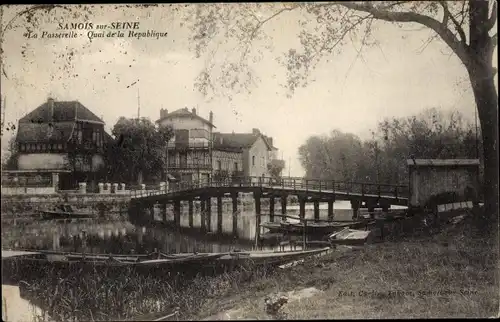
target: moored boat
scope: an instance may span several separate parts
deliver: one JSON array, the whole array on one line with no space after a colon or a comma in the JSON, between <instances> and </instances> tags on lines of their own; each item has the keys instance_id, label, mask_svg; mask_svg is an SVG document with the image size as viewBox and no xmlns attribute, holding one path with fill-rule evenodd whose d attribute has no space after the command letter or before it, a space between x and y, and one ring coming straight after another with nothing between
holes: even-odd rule
<instances>
[{"instance_id":1,"label":"moored boat","mask_svg":"<svg viewBox=\"0 0 500 322\"><path fill-rule=\"evenodd\" d=\"M280 233L286 231L283 226L280 222L265 222L260 224L261 227L268 229L270 233Z\"/></svg>"},{"instance_id":2,"label":"moored boat","mask_svg":"<svg viewBox=\"0 0 500 322\"><path fill-rule=\"evenodd\" d=\"M350 227L355 228L353 227L359 228L371 225L371 221L353 221L351 222L309 222L305 225L302 223L297 223L281 222L282 228L290 233L300 234L304 233L304 228L307 235L321 236L325 236L345 228Z\"/></svg>"},{"instance_id":3,"label":"moored boat","mask_svg":"<svg viewBox=\"0 0 500 322\"><path fill-rule=\"evenodd\" d=\"M89 212L87 213L83 212L75 211L71 205L67 204L58 204L54 209L48 210L41 210L40 213L43 219L47 220L62 219L86 219L93 218L95 215Z\"/></svg>"},{"instance_id":4,"label":"moored boat","mask_svg":"<svg viewBox=\"0 0 500 322\"><path fill-rule=\"evenodd\" d=\"M207 264L219 267L254 266L278 266L295 260L304 259L308 257L318 255L326 252L332 248L328 247L316 249L299 251L259 251L237 252L232 252L224 255Z\"/></svg>"},{"instance_id":5,"label":"moored boat","mask_svg":"<svg viewBox=\"0 0 500 322\"><path fill-rule=\"evenodd\" d=\"M344 228L346 229L334 233L329 236L329 239L332 244L351 245L355 246L359 246L372 242L373 238L373 231L354 230L356 229Z\"/></svg>"}]
</instances>

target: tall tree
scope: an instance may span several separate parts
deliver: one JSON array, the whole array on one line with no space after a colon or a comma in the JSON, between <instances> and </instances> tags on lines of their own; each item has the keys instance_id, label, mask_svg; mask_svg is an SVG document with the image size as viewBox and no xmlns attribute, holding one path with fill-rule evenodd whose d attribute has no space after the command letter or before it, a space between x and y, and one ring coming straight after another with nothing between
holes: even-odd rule
<instances>
[{"instance_id":1,"label":"tall tree","mask_svg":"<svg viewBox=\"0 0 500 322\"><path fill-rule=\"evenodd\" d=\"M5 170L17 170L17 166L18 150L16 140L16 135L14 134L9 140L8 142L7 151L4 152L6 153L2 153L2 169Z\"/></svg>"},{"instance_id":2,"label":"tall tree","mask_svg":"<svg viewBox=\"0 0 500 322\"><path fill-rule=\"evenodd\" d=\"M275 179L279 179L281 177L283 169L285 168L285 164L284 160L275 159L271 159L267 165L268 171L271 177Z\"/></svg>"},{"instance_id":3,"label":"tall tree","mask_svg":"<svg viewBox=\"0 0 500 322\"><path fill-rule=\"evenodd\" d=\"M410 117L395 118L383 120L372 133L372 138L362 141L355 135L335 130L328 136L311 136L299 149L299 156L307 176L321 179L396 184L405 184L408 179L408 169L405 161L411 156L418 158L476 158L476 146L481 147L481 140L476 141L476 135L472 124L463 121L462 115L458 112L443 113L437 109L428 109L421 113Z\"/></svg>"},{"instance_id":4,"label":"tall tree","mask_svg":"<svg viewBox=\"0 0 500 322\"><path fill-rule=\"evenodd\" d=\"M108 153L113 155L113 162L114 176L118 177L122 180L130 183L136 180L140 185L144 178L149 179L154 179L159 177L163 173L166 162L165 158L166 144L173 136L173 130L171 126L159 127L155 126L148 118L132 119L121 117L114 126L112 130L112 134L115 138L116 143L110 147Z\"/></svg>"},{"instance_id":5,"label":"tall tree","mask_svg":"<svg viewBox=\"0 0 500 322\"><path fill-rule=\"evenodd\" d=\"M196 50L198 54L211 47L207 46L222 35L226 43L232 39L239 44L239 56L233 61L223 61L221 65L211 61L200 75L197 83L201 92L206 94L215 88L223 88L235 91L244 89L256 81L251 72L251 62L255 60L251 48L253 41L267 36L262 29L264 25L278 16L293 11L301 11L303 19L296 20L301 29L300 40L302 50L290 49L283 61L288 75L286 85L292 93L298 86L306 86L310 74L322 60L331 58L350 39L356 38L361 39L361 47L367 46L373 43L372 32L374 21L381 21L400 26L407 24L418 24L430 30L433 34L429 41L436 39L443 41L460 60L467 72L475 99L481 126L485 167L484 182L486 205L485 213L493 217L498 211L498 182L499 178L498 165L498 95L494 80L497 71L493 66L493 52L497 45L497 34L493 29L497 21L497 0L479 1L343 1L328 3L319 3L251 4L232 6L228 4L196 6L192 27L194 34L192 39L196 44Z\"/></svg>"},{"instance_id":6,"label":"tall tree","mask_svg":"<svg viewBox=\"0 0 500 322\"><path fill-rule=\"evenodd\" d=\"M198 57L205 53L211 55L218 51L221 43L227 44L236 41L236 46L226 60L212 59L207 61L195 84L204 95L219 89L228 89L233 93L246 90L258 79L252 72L251 65L264 56L262 50L251 50L254 41L266 38L263 26L278 16L294 11L300 12L296 21L301 30L300 37L301 50L290 49L282 61L287 70L287 86L292 94L297 87L307 85L308 76L323 59L330 59L350 39L361 39L362 48L374 43L372 29L375 21L385 22L398 26L409 24L418 24L434 33L429 40L439 39L445 43L462 63L467 72L475 99L481 127L485 168L484 181L486 214L493 216L498 213L498 125L498 94L494 82L496 70L493 66L493 52L497 45L497 34L493 30L497 20L497 0L492 0L462 1L339 1L328 3L276 3L216 4L198 4L188 7L188 14L175 7L176 16L188 23L193 33L190 40ZM35 13L36 5L22 11L32 24L36 24ZM40 5L41 16L45 17L56 5ZM92 14L88 6L76 9L83 15Z\"/></svg>"}]
</instances>

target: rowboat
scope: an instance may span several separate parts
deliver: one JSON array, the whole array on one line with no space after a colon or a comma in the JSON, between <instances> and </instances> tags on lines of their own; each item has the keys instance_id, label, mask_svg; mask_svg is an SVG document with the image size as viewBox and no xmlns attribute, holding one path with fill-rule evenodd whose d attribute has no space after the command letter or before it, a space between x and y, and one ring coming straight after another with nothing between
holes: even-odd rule
<instances>
[{"instance_id":1,"label":"rowboat","mask_svg":"<svg viewBox=\"0 0 500 322\"><path fill-rule=\"evenodd\" d=\"M238 252L230 252L207 264L217 267L224 267L249 266L253 267L258 266L278 266L295 260L304 259L308 257L315 256L326 252L330 250L330 247L324 247L324 248L301 251L260 251Z\"/></svg>"},{"instance_id":2,"label":"rowboat","mask_svg":"<svg viewBox=\"0 0 500 322\"><path fill-rule=\"evenodd\" d=\"M368 231L356 230L354 229L346 228L329 236L329 239L332 244L350 245L357 246L363 245L372 241L373 237L373 231Z\"/></svg>"},{"instance_id":3,"label":"rowboat","mask_svg":"<svg viewBox=\"0 0 500 322\"><path fill-rule=\"evenodd\" d=\"M309 222L305 225L300 222L290 222L286 221L282 222L266 222L261 224L261 227L268 229L269 235L284 234L303 234L305 227L307 235L321 236L325 236L339 230L347 227L354 228L360 228L369 226L374 224L376 220L360 220L362 221L330 222Z\"/></svg>"},{"instance_id":4,"label":"rowboat","mask_svg":"<svg viewBox=\"0 0 500 322\"><path fill-rule=\"evenodd\" d=\"M210 260L224 255L226 253L191 253L169 254L164 254L157 252L148 254L136 255L126 255L74 253L51 251L33 251L17 252L21 255L15 256L10 256L11 253L17 253L14 251L6 251L2 250L2 261L15 258L18 263L31 264L57 264L65 266L77 265L104 266L120 266L153 267L168 266L186 263L191 263L206 260Z\"/></svg>"},{"instance_id":5,"label":"rowboat","mask_svg":"<svg viewBox=\"0 0 500 322\"><path fill-rule=\"evenodd\" d=\"M280 233L286 231L285 227L279 222L265 222L260 224L260 226L269 230L270 233Z\"/></svg>"},{"instance_id":6,"label":"rowboat","mask_svg":"<svg viewBox=\"0 0 500 322\"><path fill-rule=\"evenodd\" d=\"M95 216L91 213L78 212L74 210L71 205L67 204L60 204L56 206L55 205L54 209L48 210L41 210L40 213L44 220L65 219L83 219L92 218Z\"/></svg>"},{"instance_id":7,"label":"rowboat","mask_svg":"<svg viewBox=\"0 0 500 322\"><path fill-rule=\"evenodd\" d=\"M325 236L339 230L349 227L356 228L370 225L374 223L366 221L352 221L348 222L309 222L305 225L302 223L293 223L283 222L281 223L284 229L290 233L299 234L304 234L304 228L307 235L321 236Z\"/></svg>"}]
</instances>

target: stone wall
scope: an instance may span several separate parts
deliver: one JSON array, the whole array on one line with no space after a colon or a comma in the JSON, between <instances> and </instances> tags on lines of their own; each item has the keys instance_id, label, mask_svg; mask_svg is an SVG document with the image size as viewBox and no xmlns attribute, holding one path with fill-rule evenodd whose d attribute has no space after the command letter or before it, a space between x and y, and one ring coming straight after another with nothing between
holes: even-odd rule
<instances>
[{"instance_id":1,"label":"stone wall","mask_svg":"<svg viewBox=\"0 0 500 322\"><path fill-rule=\"evenodd\" d=\"M127 219L127 211L130 199L130 195L108 194L100 194L58 193L60 194L14 195L2 195L1 208L1 215L3 218L8 217L19 217L32 215L40 210L50 209L59 204L66 203L72 205L76 210L92 212L102 218L107 219Z\"/></svg>"}]
</instances>

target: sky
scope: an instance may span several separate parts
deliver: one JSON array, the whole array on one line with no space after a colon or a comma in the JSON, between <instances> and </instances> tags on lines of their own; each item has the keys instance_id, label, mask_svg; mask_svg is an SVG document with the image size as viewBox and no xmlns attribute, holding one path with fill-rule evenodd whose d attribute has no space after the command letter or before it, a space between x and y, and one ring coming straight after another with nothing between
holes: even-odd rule
<instances>
[{"instance_id":1,"label":"sky","mask_svg":"<svg viewBox=\"0 0 500 322\"><path fill-rule=\"evenodd\" d=\"M113 5L93 6L87 18L83 17L84 11L75 7L72 13L56 11L42 18L46 20L31 31L39 34L39 38L24 38L28 25L22 18L14 19L11 28L5 31L2 46L4 53L3 61L8 79L2 75L1 93L6 99L5 121L16 123L19 118L40 105L50 96L57 100L78 100L106 122L106 129L109 133L119 117L136 117L140 105L140 116L155 120L159 118L161 107L171 111L186 107L196 107L199 115L206 117L213 110L216 130L223 132L250 132L254 127L273 139L280 155L287 163L285 173L296 177L304 174L298 158L298 148L309 136L326 134L335 129L356 134L363 138L369 137L369 130L384 118L414 115L428 108L436 107L446 110L457 109L472 120L474 116L475 103L465 69L443 42L436 40L421 50L431 32L413 24L402 28L386 23L375 23L374 35L380 45L366 48L360 60L353 45L348 43L337 53L322 62L310 76L315 80L305 88L299 88L290 99L281 85L285 80L285 69L276 62L276 58L291 48L297 47L300 28L297 22L300 12L292 11L281 14L262 26L262 30L270 39L252 42L252 53L261 50L263 58L251 67L258 80L251 93L228 93L210 100L197 91L194 85L197 76L211 57L221 64L234 50L231 44L223 44L215 57L206 55L196 58L189 39L191 35L188 25L193 20L184 14L182 5L162 5L150 8L120 7ZM77 30L79 37L72 39L48 39L40 37L42 32L56 32L58 23L89 22L96 24L108 24L112 22L139 22L140 31L168 32L168 36L160 38L88 38L85 31ZM3 27L23 6L4 6ZM259 14L266 18L278 9L270 5ZM8 133L2 139L2 152L9 137ZM273 44L271 49L264 48L264 44ZM126 87L138 80L134 86Z\"/></svg>"}]
</instances>

